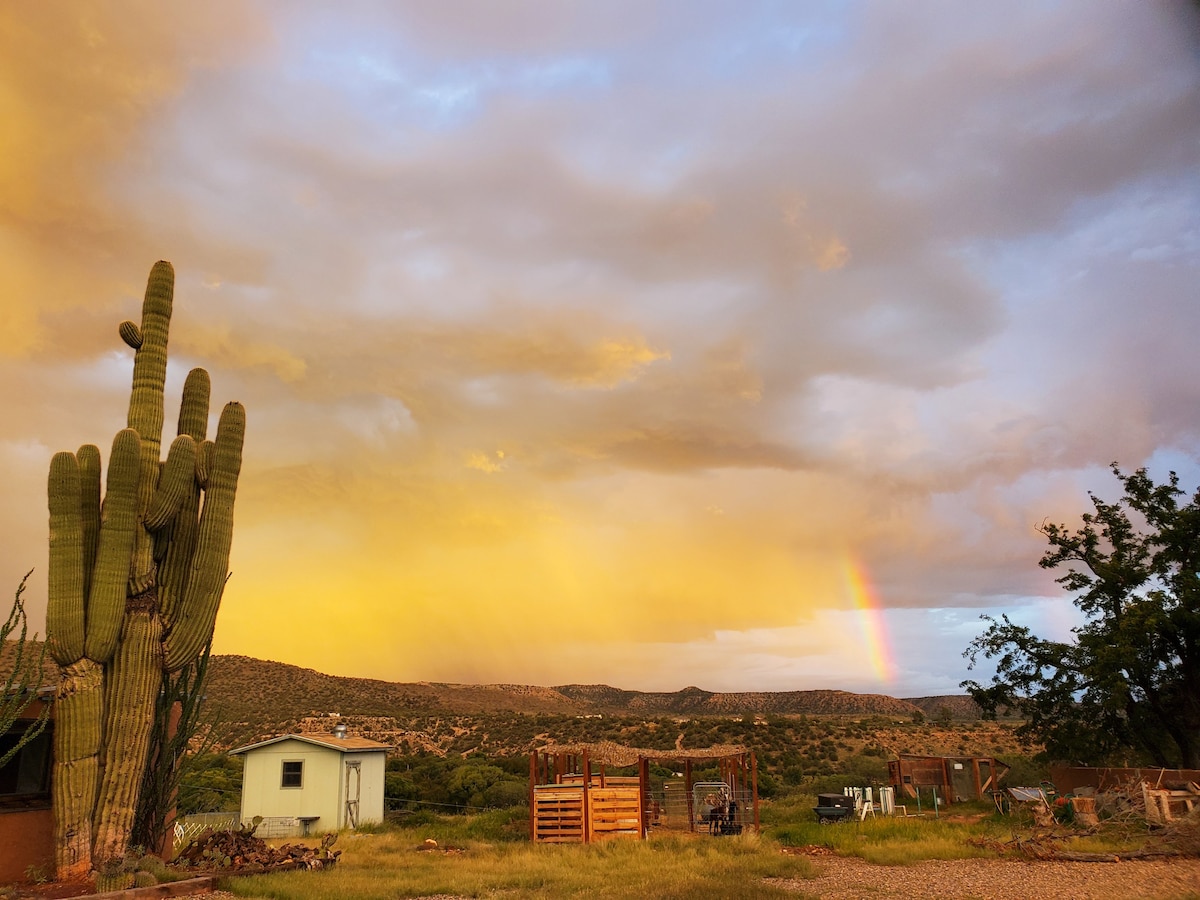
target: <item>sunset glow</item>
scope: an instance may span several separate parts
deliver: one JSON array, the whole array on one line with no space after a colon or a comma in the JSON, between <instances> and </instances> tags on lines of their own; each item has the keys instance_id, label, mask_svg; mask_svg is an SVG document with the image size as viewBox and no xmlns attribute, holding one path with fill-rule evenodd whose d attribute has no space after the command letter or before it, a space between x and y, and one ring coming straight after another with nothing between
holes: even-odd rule
<instances>
[{"instance_id":1,"label":"sunset glow","mask_svg":"<svg viewBox=\"0 0 1200 900\"><path fill-rule=\"evenodd\" d=\"M806 4L350 2L336 6L278 1L131 2L14 3L0 7L0 354L1 581L11 589L33 567L27 595L40 629L46 594L46 469L55 451L110 443L124 423L132 361L116 327L136 315L151 264L167 258L178 272L167 387L169 424L189 367L211 371L214 407L240 399L249 417L230 568L214 648L339 673L414 682L607 683L630 689L784 690L838 688L912 696L956 692L980 612L1070 627L1068 602L1039 561L1041 521L1076 522L1090 491L1112 498L1111 461L1200 482L1200 303L1200 120L1194 3Z\"/></svg>"}]
</instances>

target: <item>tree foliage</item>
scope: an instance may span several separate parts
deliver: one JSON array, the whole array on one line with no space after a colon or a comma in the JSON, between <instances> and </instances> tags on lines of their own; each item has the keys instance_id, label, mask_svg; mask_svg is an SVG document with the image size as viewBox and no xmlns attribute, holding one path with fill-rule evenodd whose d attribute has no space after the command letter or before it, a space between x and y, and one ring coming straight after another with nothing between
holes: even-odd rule
<instances>
[{"instance_id":1,"label":"tree foliage","mask_svg":"<svg viewBox=\"0 0 1200 900\"><path fill-rule=\"evenodd\" d=\"M239 810L243 771L243 759L239 756L205 752L187 756L180 770L177 811L180 816L201 813L235 811Z\"/></svg>"},{"instance_id":2,"label":"tree foliage","mask_svg":"<svg viewBox=\"0 0 1200 900\"><path fill-rule=\"evenodd\" d=\"M1173 471L1165 484L1155 484L1143 468L1127 476L1113 463L1112 470L1123 486L1125 496L1111 504L1089 494L1094 510L1083 514L1081 528L1045 522L1040 528L1050 545L1039 564L1044 568L1066 572L1055 580L1074 595L1073 602L1086 618L1071 641L1045 640L1006 618L982 617L990 624L963 653L974 667L980 656L996 660L996 673L987 687L969 679L961 684L990 716L1005 706L1026 718L1022 732L1043 742L1050 757L1090 765L1127 762L1200 769L1200 490L1188 499Z\"/></svg>"},{"instance_id":3,"label":"tree foliage","mask_svg":"<svg viewBox=\"0 0 1200 900\"><path fill-rule=\"evenodd\" d=\"M45 646L29 638L27 616L22 597L31 571L24 576L17 588L13 604L6 619L0 622L0 650L4 650L9 663L5 668L6 673L0 683L0 738L19 722L25 719L30 702L34 699L44 677ZM27 724L14 744L0 748L0 768L8 763L20 749L39 735L45 729L49 714L49 704L44 704L37 715Z\"/></svg>"}]
</instances>

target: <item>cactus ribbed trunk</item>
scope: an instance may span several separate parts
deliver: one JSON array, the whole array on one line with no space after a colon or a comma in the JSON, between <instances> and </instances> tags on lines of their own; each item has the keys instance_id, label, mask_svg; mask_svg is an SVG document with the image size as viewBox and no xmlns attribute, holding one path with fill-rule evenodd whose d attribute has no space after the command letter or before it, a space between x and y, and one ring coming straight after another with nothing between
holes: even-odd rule
<instances>
[{"instance_id":1,"label":"cactus ribbed trunk","mask_svg":"<svg viewBox=\"0 0 1200 900\"><path fill-rule=\"evenodd\" d=\"M85 877L91 869L92 817L98 786L98 772L104 702L102 668L91 660L84 659L63 668L55 702L56 718L54 733L54 776L52 790L56 869L59 879Z\"/></svg>"},{"instance_id":2,"label":"cactus ribbed trunk","mask_svg":"<svg viewBox=\"0 0 1200 900\"><path fill-rule=\"evenodd\" d=\"M174 271L169 263L158 262L149 276L140 324L122 322L118 333L135 352L127 428L117 434L109 460L104 501L100 501L101 454L92 446L54 456L49 474L50 564L47 636L49 651L63 672L58 694L53 789L57 870L60 879L112 868L127 852L149 759L148 751L164 675L192 664L209 642L227 574L235 497L245 429L245 410L232 402L222 412L216 442L206 441L210 386L207 372L193 369L185 383L177 432L164 463L160 462L168 334L173 302Z\"/></svg>"},{"instance_id":3,"label":"cactus ribbed trunk","mask_svg":"<svg viewBox=\"0 0 1200 900\"><path fill-rule=\"evenodd\" d=\"M109 713L93 849L97 861L121 857L125 854L134 822L139 790L147 761L150 737L154 722L155 703L162 681L161 621L151 598L142 597L140 608L135 607L127 614L122 642L108 669L107 705Z\"/></svg>"}]
</instances>

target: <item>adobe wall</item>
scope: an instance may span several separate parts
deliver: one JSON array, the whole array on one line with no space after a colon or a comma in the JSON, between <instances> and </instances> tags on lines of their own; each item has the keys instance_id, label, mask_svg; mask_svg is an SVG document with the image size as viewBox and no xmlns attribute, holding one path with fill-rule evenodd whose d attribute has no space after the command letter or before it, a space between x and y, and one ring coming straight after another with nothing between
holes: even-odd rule
<instances>
[{"instance_id":1,"label":"adobe wall","mask_svg":"<svg viewBox=\"0 0 1200 900\"><path fill-rule=\"evenodd\" d=\"M27 871L52 879L54 871L53 817L51 809L43 808L34 810L0 811L0 863L0 885L27 880Z\"/></svg>"}]
</instances>

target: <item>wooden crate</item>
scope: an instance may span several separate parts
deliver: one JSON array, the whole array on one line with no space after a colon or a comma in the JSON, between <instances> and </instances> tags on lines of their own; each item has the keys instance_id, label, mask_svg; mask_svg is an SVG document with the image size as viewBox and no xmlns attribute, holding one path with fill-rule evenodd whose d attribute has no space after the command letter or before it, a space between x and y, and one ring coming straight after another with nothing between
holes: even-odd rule
<instances>
[{"instance_id":1,"label":"wooden crate","mask_svg":"<svg viewBox=\"0 0 1200 900\"><path fill-rule=\"evenodd\" d=\"M572 842L580 843L584 841L584 794L582 786L540 785L534 788L534 822L533 837L535 842L567 843Z\"/></svg>"},{"instance_id":2,"label":"wooden crate","mask_svg":"<svg viewBox=\"0 0 1200 900\"><path fill-rule=\"evenodd\" d=\"M633 785L607 788L593 788L589 795L589 816L590 830L593 840L624 836L640 838L642 832L640 816L640 787Z\"/></svg>"}]
</instances>

